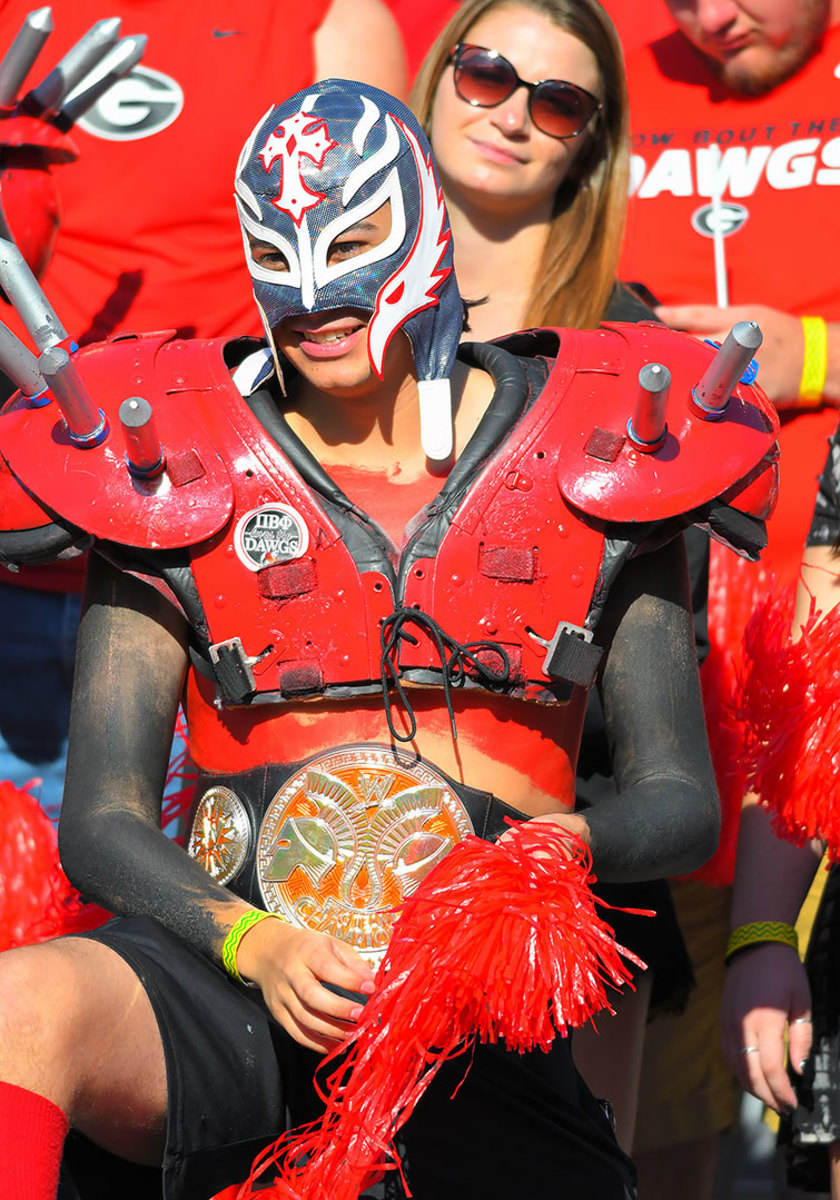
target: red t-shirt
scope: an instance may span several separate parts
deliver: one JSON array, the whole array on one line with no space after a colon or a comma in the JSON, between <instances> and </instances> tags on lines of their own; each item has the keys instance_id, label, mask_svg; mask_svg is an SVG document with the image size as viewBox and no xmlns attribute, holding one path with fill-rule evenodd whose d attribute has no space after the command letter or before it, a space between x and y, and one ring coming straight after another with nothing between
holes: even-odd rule
<instances>
[{"instance_id":1,"label":"red t-shirt","mask_svg":"<svg viewBox=\"0 0 840 1200\"><path fill-rule=\"evenodd\" d=\"M662 36L673 27L673 23L664 3L644 3L639 0L603 0L603 6L609 14L617 29L625 55L629 55L655 38Z\"/></svg>"},{"instance_id":2,"label":"red t-shirt","mask_svg":"<svg viewBox=\"0 0 840 1200\"><path fill-rule=\"evenodd\" d=\"M633 136L632 195L621 272L623 279L642 281L663 303L716 303L710 179L712 144L720 146L724 243L730 304L761 303L800 315L814 314L840 321L840 240L835 235L840 179L840 25L830 29L818 54L795 76L764 97L746 98L730 96L709 71L704 58L676 31L634 54L628 62ZM836 413L824 411L789 418L782 431L781 498L770 528L770 548L765 560L784 578L791 578L799 564L816 493L816 480L824 460L827 438L836 423Z\"/></svg>"}]
</instances>

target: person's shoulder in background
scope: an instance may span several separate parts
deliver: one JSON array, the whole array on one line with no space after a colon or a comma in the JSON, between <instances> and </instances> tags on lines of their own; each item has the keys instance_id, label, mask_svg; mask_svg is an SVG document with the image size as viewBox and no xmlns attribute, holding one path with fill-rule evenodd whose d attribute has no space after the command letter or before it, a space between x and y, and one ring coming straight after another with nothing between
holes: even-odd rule
<instances>
[{"instance_id":1,"label":"person's shoulder in background","mask_svg":"<svg viewBox=\"0 0 840 1200\"><path fill-rule=\"evenodd\" d=\"M404 42L398 23L385 0L333 0L314 37L316 80L335 77L364 81L404 100L408 91L408 75Z\"/></svg>"},{"instance_id":2,"label":"person's shoulder in background","mask_svg":"<svg viewBox=\"0 0 840 1200\"><path fill-rule=\"evenodd\" d=\"M459 0L387 0L388 5L401 30L407 56L409 79L413 81L427 53L443 28L459 7Z\"/></svg>"}]
</instances>

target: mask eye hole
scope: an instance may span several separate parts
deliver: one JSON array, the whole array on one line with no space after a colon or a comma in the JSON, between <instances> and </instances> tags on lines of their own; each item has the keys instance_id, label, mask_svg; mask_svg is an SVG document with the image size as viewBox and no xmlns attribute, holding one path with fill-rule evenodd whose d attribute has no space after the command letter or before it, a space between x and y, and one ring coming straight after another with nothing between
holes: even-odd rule
<instances>
[{"instance_id":1,"label":"mask eye hole","mask_svg":"<svg viewBox=\"0 0 840 1200\"><path fill-rule=\"evenodd\" d=\"M275 246L259 239L248 233L248 239L252 261L258 266L266 270L288 273L290 269L286 256Z\"/></svg>"},{"instance_id":2,"label":"mask eye hole","mask_svg":"<svg viewBox=\"0 0 840 1200\"><path fill-rule=\"evenodd\" d=\"M390 201L387 201L372 213L345 229L333 239L329 246L326 258L327 266L332 267L363 254L383 243L391 232L392 221Z\"/></svg>"},{"instance_id":3,"label":"mask eye hole","mask_svg":"<svg viewBox=\"0 0 840 1200\"><path fill-rule=\"evenodd\" d=\"M345 276L375 265L395 254L404 243L407 232L405 209L398 171L393 167L383 182L370 197L349 209L344 209L318 233L312 253L316 289L324 287Z\"/></svg>"}]
</instances>

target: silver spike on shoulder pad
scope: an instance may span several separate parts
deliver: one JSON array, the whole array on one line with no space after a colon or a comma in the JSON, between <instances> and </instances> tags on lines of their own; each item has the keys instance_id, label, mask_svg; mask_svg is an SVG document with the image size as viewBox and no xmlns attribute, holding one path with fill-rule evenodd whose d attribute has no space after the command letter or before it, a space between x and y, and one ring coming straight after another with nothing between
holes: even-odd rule
<instances>
[{"instance_id":1,"label":"silver spike on shoulder pad","mask_svg":"<svg viewBox=\"0 0 840 1200\"><path fill-rule=\"evenodd\" d=\"M39 352L43 351L66 340L68 335L20 251L12 242L0 238L0 284L7 298L19 315Z\"/></svg>"},{"instance_id":2,"label":"silver spike on shoulder pad","mask_svg":"<svg viewBox=\"0 0 840 1200\"><path fill-rule=\"evenodd\" d=\"M703 419L714 419L722 415L726 408L734 389L762 342L763 336L757 323L753 321L741 321L734 325L713 358L700 381L693 389L692 396L696 410Z\"/></svg>"}]
</instances>

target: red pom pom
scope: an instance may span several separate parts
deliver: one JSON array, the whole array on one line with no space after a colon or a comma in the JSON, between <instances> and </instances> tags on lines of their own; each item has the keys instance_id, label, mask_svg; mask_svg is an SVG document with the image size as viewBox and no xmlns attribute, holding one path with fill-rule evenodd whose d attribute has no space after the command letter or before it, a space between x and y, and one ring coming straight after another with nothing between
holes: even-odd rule
<instances>
[{"instance_id":1,"label":"red pom pom","mask_svg":"<svg viewBox=\"0 0 840 1200\"><path fill-rule=\"evenodd\" d=\"M85 904L70 884L60 867L55 829L35 798L4 780L0 785L0 950L42 941L63 934L96 927L110 915L96 906Z\"/></svg>"},{"instance_id":2,"label":"red pom pom","mask_svg":"<svg viewBox=\"0 0 840 1200\"><path fill-rule=\"evenodd\" d=\"M744 765L749 786L772 812L774 826L780 835L798 844L815 837L825 839L830 859L840 862L840 807L836 798L840 751L840 605L823 617L813 605L797 642L791 636L795 589L788 588L765 601L756 611L746 630L744 666L739 695L739 713L746 726Z\"/></svg>"},{"instance_id":3,"label":"red pom pom","mask_svg":"<svg viewBox=\"0 0 840 1200\"><path fill-rule=\"evenodd\" d=\"M745 628L757 605L769 590L771 577L761 564L750 563L715 541L711 543L708 612L710 650L701 668L700 677L709 744L721 805L721 834L718 847L712 858L688 877L711 886L722 886L732 883L741 808L746 787L743 763L744 728L736 713L736 696L742 656L742 640Z\"/></svg>"},{"instance_id":4,"label":"red pom pom","mask_svg":"<svg viewBox=\"0 0 840 1200\"><path fill-rule=\"evenodd\" d=\"M610 1008L606 988L630 981L609 927L596 915L589 852L577 838L547 823L513 825L508 839L495 845L471 836L454 848L405 902L378 977L378 986L348 1042L325 1061L342 1060L327 1082L325 1115L319 1122L283 1137L259 1157L240 1194L245 1198L267 1168L281 1163L281 1179L257 1194L297 1200L355 1200L373 1174L400 1168L393 1141L442 1063L478 1042L504 1041L511 1051L548 1050L556 1035L586 1023L597 1011Z\"/></svg>"}]
</instances>

